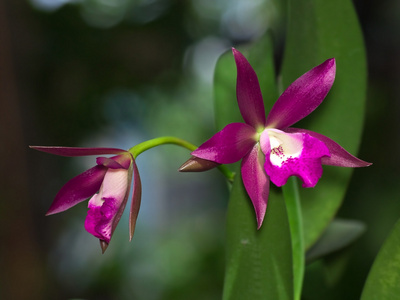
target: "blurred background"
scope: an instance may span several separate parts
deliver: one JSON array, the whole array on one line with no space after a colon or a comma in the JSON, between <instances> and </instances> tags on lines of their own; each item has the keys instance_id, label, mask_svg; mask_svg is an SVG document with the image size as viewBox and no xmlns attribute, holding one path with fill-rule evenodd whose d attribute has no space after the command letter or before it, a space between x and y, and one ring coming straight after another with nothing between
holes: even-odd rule
<instances>
[{"instance_id":1,"label":"blurred background","mask_svg":"<svg viewBox=\"0 0 400 300\"><path fill-rule=\"evenodd\" d=\"M228 195L224 180L217 171L198 174L181 174L175 171L189 156L188 151L174 146L163 146L142 154L137 161L143 184L143 198L134 239L128 243L128 215L123 216L106 253L102 255L98 240L84 230L83 224L87 209L85 202L59 215L44 217L56 193L66 181L94 165L94 157L64 158L28 150L28 145L94 146L127 148L151 138L163 135L175 135L198 145L214 132L212 92L213 71L218 56L233 46L255 40L269 30L273 31L278 69L284 45L286 2L276 0L81 0L1 0L0 6L0 128L2 167L1 173L0 230L0 299L220 299L223 284L225 215ZM375 164L371 168L355 171L339 216L361 220L367 224L367 230L352 248L344 276L329 292L331 299L358 299L375 255L400 215L399 187L400 117L400 2L393 0L371 1L354 1L364 34L368 57L369 83L365 129L359 157Z\"/></svg>"}]
</instances>

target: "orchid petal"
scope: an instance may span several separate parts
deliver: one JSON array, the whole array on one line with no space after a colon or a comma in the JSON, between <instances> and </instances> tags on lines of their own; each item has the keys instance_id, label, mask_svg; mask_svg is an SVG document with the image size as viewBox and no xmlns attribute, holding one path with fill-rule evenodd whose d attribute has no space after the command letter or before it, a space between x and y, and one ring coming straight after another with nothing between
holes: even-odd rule
<instances>
[{"instance_id":1,"label":"orchid petal","mask_svg":"<svg viewBox=\"0 0 400 300\"><path fill-rule=\"evenodd\" d=\"M127 151L116 148L93 148L71 147L49 146L28 146L31 148L40 151L56 155L72 157L77 156L102 155L111 154L119 154Z\"/></svg>"},{"instance_id":2,"label":"orchid petal","mask_svg":"<svg viewBox=\"0 0 400 300\"><path fill-rule=\"evenodd\" d=\"M251 149L256 142L256 132L254 128L244 123L231 123L226 126L220 131L216 133L213 137L204 143L197 149L191 153L193 156L223 164L233 163L244 157Z\"/></svg>"},{"instance_id":3,"label":"orchid petal","mask_svg":"<svg viewBox=\"0 0 400 300\"><path fill-rule=\"evenodd\" d=\"M272 108L267 118L266 127L271 127L279 129L283 129L292 125L307 116L321 104L331 88L335 78L336 66L335 59L333 58L328 60L304 74L292 83L282 94Z\"/></svg>"},{"instance_id":4,"label":"orchid petal","mask_svg":"<svg viewBox=\"0 0 400 300\"><path fill-rule=\"evenodd\" d=\"M108 244L117 225L121 217L127 201L127 197L129 193L129 171L124 169L108 169L106 173L101 187L99 193L94 195L89 201L88 205L89 209L85 222L85 229L90 233L101 240L105 241Z\"/></svg>"},{"instance_id":5,"label":"orchid petal","mask_svg":"<svg viewBox=\"0 0 400 300\"><path fill-rule=\"evenodd\" d=\"M129 169L130 164L133 159L130 153L128 152L123 153L123 154L109 158L105 157L97 157L96 161L98 165L102 165L108 168L115 169Z\"/></svg>"},{"instance_id":6,"label":"orchid petal","mask_svg":"<svg viewBox=\"0 0 400 300\"><path fill-rule=\"evenodd\" d=\"M265 123L265 112L263 100L257 76L255 72L245 57L240 52L233 48L232 49L237 68L237 80L236 89L237 99L240 111L245 122L249 125L257 129L259 127L264 127Z\"/></svg>"},{"instance_id":7,"label":"orchid petal","mask_svg":"<svg viewBox=\"0 0 400 300\"><path fill-rule=\"evenodd\" d=\"M257 223L257 230L261 227L266 212L269 193L269 179L263 167L263 155L258 144L256 144L250 152L246 155L242 161L241 170L242 177L243 183L250 198L253 204L255 210Z\"/></svg>"},{"instance_id":8,"label":"orchid petal","mask_svg":"<svg viewBox=\"0 0 400 300\"><path fill-rule=\"evenodd\" d=\"M260 143L265 156L265 170L273 183L278 186L284 185L290 176L298 176L303 182L303 187L314 187L322 175L322 169L321 158L324 156L329 156L329 150L325 144L320 140L305 133L288 133L274 129L266 130L262 134L260 138Z\"/></svg>"},{"instance_id":9,"label":"orchid petal","mask_svg":"<svg viewBox=\"0 0 400 300\"><path fill-rule=\"evenodd\" d=\"M133 192L129 217L129 229L130 241L132 240L134 233L137 219L140 207L141 201L141 196L142 192L141 181L137 166L134 160L132 162L133 173L134 179L133 188Z\"/></svg>"},{"instance_id":10,"label":"orchid petal","mask_svg":"<svg viewBox=\"0 0 400 300\"><path fill-rule=\"evenodd\" d=\"M108 168L98 165L73 178L65 184L57 194L46 215L50 215L64 211L68 209L82 201L86 200L96 193L100 188L104 177Z\"/></svg>"},{"instance_id":11,"label":"orchid petal","mask_svg":"<svg viewBox=\"0 0 400 300\"><path fill-rule=\"evenodd\" d=\"M292 133L305 133L310 135L318 139L324 143L328 148L330 153L330 157L322 157L321 161L323 165L327 165L343 167L366 167L372 165L372 163L367 162L360 159L354 156L348 152L342 147L337 143L331 139L319 133L304 129L294 128L288 128L284 131Z\"/></svg>"}]
</instances>

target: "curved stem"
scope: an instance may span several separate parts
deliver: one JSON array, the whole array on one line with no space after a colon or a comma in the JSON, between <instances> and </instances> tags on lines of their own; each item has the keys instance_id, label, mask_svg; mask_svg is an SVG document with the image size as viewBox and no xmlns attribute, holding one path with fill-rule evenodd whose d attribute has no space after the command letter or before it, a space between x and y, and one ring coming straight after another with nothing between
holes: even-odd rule
<instances>
[{"instance_id":1,"label":"curved stem","mask_svg":"<svg viewBox=\"0 0 400 300\"><path fill-rule=\"evenodd\" d=\"M129 151L133 156L136 159L138 155L151 148L166 144L174 144L182 147L187 149L191 151L194 151L198 147L182 139L170 136L163 136L165 137L160 137L149 140L141 143L129 149Z\"/></svg>"},{"instance_id":2,"label":"curved stem","mask_svg":"<svg viewBox=\"0 0 400 300\"><path fill-rule=\"evenodd\" d=\"M291 235L292 245L293 270L294 278L294 300L300 300L301 296L305 265L304 245L303 228L303 223L302 218L300 198L298 188L297 177L291 176L288 180L286 184L282 187L283 195L285 200L286 206L289 222Z\"/></svg>"},{"instance_id":3,"label":"curved stem","mask_svg":"<svg viewBox=\"0 0 400 300\"><path fill-rule=\"evenodd\" d=\"M160 137L149 140L141 143L133 147L128 150L133 156L135 160L141 153L150 149L161 145L170 144L178 145L191 151L193 151L198 148L198 147L182 139L176 137L170 136L163 136L165 137ZM227 179L229 182L233 182L234 177L235 173L231 171L224 165L221 165L217 167L221 172Z\"/></svg>"}]
</instances>

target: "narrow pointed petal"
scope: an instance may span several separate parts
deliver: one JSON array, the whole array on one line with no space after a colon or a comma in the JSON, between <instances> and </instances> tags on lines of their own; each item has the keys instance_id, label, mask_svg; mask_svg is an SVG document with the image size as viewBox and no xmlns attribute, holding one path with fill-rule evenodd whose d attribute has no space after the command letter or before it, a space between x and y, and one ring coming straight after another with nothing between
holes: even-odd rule
<instances>
[{"instance_id":1,"label":"narrow pointed petal","mask_svg":"<svg viewBox=\"0 0 400 300\"><path fill-rule=\"evenodd\" d=\"M85 220L85 229L90 233L101 240L105 241L108 244L125 208L129 192L129 171L124 169L108 169L99 192L100 193L94 195L89 201L88 206L89 208L87 216Z\"/></svg>"},{"instance_id":2,"label":"narrow pointed petal","mask_svg":"<svg viewBox=\"0 0 400 300\"><path fill-rule=\"evenodd\" d=\"M331 139L319 133L304 129L294 128L288 128L285 131L292 133L305 133L310 135L318 139L324 143L328 148L330 153L330 157L322 157L321 161L323 165L327 165L343 167L366 167L372 165L372 163L367 162L360 159L354 156L348 152L342 147L337 143Z\"/></svg>"},{"instance_id":3,"label":"narrow pointed petal","mask_svg":"<svg viewBox=\"0 0 400 300\"><path fill-rule=\"evenodd\" d=\"M255 72L245 57L240 52L233 48L232 49L237 68L237 82L236 89L237 99L240 111L245 122L249 125L255 128L264 127L265 123L265 112L263 100L257 76Z\"/></svg>"},{"instance_id":4,"label":"narrow pointed petal","mask_svg":"<svg viewBox=\"0 0 400 300\"><path fill-rule=\"evenodd\" d=\"M265 130L260 137L260 142L262 149L265 154L265 170L273 183L278 186L286 185L287 179L291 176L298 176L303 182L303 187L314 187L322 175L322 169L321 158L325 156L329 156L329 150L325 144L320 140L305 133L288 133L275 129L270 130Z\"/></svg>"},{"instance_id":5,"label":"narrow pointed petal","mask_svg":"<svg viewBox=\"0 0 400 300\"><path fill-rule=\"evenodd\" d=\"M133 188L133 192L131 205L129 217L129 229L130 241L132 240L134 233L137 219L140 207L141 201L141 196L142 192L141 181L137 166L135 162L134 160L132 164L134 181Z\"/></svg>"},{"instance_id":6,"label":"narrow pointed petal","mask_svg":"<svg viewBox=\"0 0 400 300\"><path fill-rule=\"evenodd\" d=\"M292 125L307 116L319 106L327 95L333 84L335 78L336 66L335 59L333 58L328 60L304 74L292 83L282 94L272 108L267 118L266 127L270 127L280 129L284 129Z\"/></svg>"},{"instance_id":7,"label":"narrow pointed petal","mask_svg":"<svg viewBox=\"0 0 400 300\"><path fill-rule=\"evenodd\" d=\"M201 172L209 170L219 166L220 164L215 162L203 159L196 157L192 157L184 163L178 170L180 171L178 172Z\"/></svg>"},{"instance_id":8,"label":"narrow pointed petal","mask_svg":"<svg viewBox=\"0 0 400 300\"><path fill-rule=\"evenodd\" d=\"M104 177L108 168L98 165L73 178L64 185L58 193L55 198L51 206L46 215L50 215L64 211L68 209L82 201L86 200L96 193L100 188Z\"/></svg>"},{"instance_id":9,"label":"narrow pointed petal","mask_svg":"<svg viewBox=\"0 0 400 300\"><path fill-rule=\"evenodd\" d=\"M258 144L256 144L253 148L250 153L246 155L242 161L241 170L242 179L247 192L253 204L255 210L257 223L257 229L259 229L263 222L267 207L268 198L269 194L269 179L264 169L263 164L264 155L262 153Z\"/></svg>"},{"instance_id":10,"label":"narrow pointed petal","mask_svg":"<svg viewBox=\"0 0 400 300\"><path fill-rule=\"evenodd\" d=\"M77 156L102 155L111 154L119 154L127 151L116 148L91 148L71 147L49 146L28 146L31 148L40 151L55 155L72 157Z\"/></svg>"},{"instance_id":11,"label":"narrow pointed petal","mask_svg":"<svg viewBox=\"0 0 400 300\"><path fill-rule=\"evenodd\" d=\"M210 139L204 143L197 149L191 153L194 156L207 160L222 164L227 164L236 162L245 156L251 149L256 142L256 132L254 128L244 123L231 123L218 132Z\"/></svg>"}]
</instances>

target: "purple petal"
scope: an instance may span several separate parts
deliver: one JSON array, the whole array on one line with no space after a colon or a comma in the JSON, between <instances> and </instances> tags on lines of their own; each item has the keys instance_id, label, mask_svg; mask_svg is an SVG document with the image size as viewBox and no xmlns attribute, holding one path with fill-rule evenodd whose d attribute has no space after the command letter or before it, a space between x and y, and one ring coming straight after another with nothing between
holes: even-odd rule
<instances>
[{"instance_id":1,"label":"purple petal","mask_svg":"<svg viewBox=\"0 0 400 300\"><path fill-rule=\"evenodd\" d=\"M263 100L257 76L255 72L245 57L240 52L233 48L232 49L237 68L237 83L236 87L237 99L240 111L245 122L249 125L257 129L259 127L264 127L265 123L265 112Z\"/></svg>"},{"instance_id":2,"label":"purple petal","mask_svg":"<svg viewBox=\"0 0 400 300\"><path fill-rule=\"evenodd\" d=\"M242 161L241 169L242 179L247 192L253 204L255 210L257 223L257 230L261 227L266 212L267 204L269 193L269 179L264 170L263 165L264 156L263 155L258 144L256 144L253 148L250 153L246 155Z\"/></svg>"},{"instance_id":3,"label":"purple petal","mask_svg":"<svg viewBox=\"0 0 400 300\"><path fill-rule=\"evenodd\" d=\"M108 169L103 181L103 183L98 194L96 194L90 199L88 204L89 210L85 222L85 229L90 233L101 240L102 240L108 244L125 208L129 192L129 171L124 169Z\"/></svg>"},{"instance_id":4,"label":"purple petal","mask_svg":"<svg viewBox=\"0 0 400 300\"><path fill-rule=\"evenodd\" d=\"M312 69L300 77L287 88L279 98L271 110L267 118L266 127L270 127L279 129L283 129L292 125L307 116L319 106L331 88L335 78L336 66L334 58L327 60L320 65Z\"/></svg>"},{"instance_id":5,"label":"purple petal","mask_svg":"<svg viewBox=\"0 0 400 300\"><path fill-rule=\"evenodd\" d=\"M141 182L138 170L135 162L134 160L132 164L133 170L134 181L133 188L133 192L131 205L129 217L129 228L130 240L132 240L134 234L137 218L139 212L141 201L141 197L142 191Z\"/></svg>"},{"instance_id":6,"label":"purple petal","mask_svg":"<svg viewBox=\"0 0 400 300\"><path fill-rule=\"evenodd\" d=\"M88 199L93 195L99 190L107 170L106 167L98 165L73 178L64 185L58 193L55 198L51 206L46 215L50 215L64 211L81 202Z\"/></svg>"},{"instance_id":7,"label":"purple petal","mask_svg":"<svg viewBox=\"0 0 400 300\"><path fill-rule=\"evenodd\" d=\"M288 128L285 131L293 133L305 133L310 135L322 141L328 148L330 152L331 157L322 157L321 161L323 165L329 165L343 167L364 167L372 165L372 163L367 162L360 159L354 156L348 152L337 143L331 139L323 135L309 130L296 128Z\"/></svg>"},{"instance_id":8,"label":"purple petal","mask_svg":"<svg viewBox=\"0 0 400 300\"><path fill-rule=\"evenodd\" d=\"M220 131L216 133L213 137L204 143L197 149L191 153L194 156L207 160L216 162L222 164L234 163L244 157L251 149L256 142L256 132L254 128L244 123L231 123L226 126Z\"/></svg>"},{"instance_id":9,"label":"purple petal","mask_svg":"<svg viewBox=\"0 0 400 300\"><path fill-rule=\"evenodd\" d=\"M273 183L278 186L286 185L287 179L291 176L298 176L303 182L303 187L314 187L322 175L322 169L321 158L324 156L329 156L329 150L325 144L320 140L305 133L288 133L275 129L270 130L265 130L261 136L260 141L262 149L265 154L265 170Z\"/></svg>"},{"instance_id":10,"label":"purple petal","mask_svg":"<svg viewBox=\"0 0 400 300\"><path fill-rule=\"evenodd\" d=\"M133 159L132 155L128 152L123 153L123 154L109 158L103 157L97 157L96 161L98 165L102 165L108 168L115 169L129 169L131 162Z\"/></svg>"},{"instance_id":11,"label":"purple petal","mask_svg":"<svg viewBox=\"0 0 400 300\"><path fill-rule=\"evenodd\" d=\"M71 157L78 156L100 155L113 154L119 154L127 151L116 148L91 148L71 147L49 146L28 146L31 148L40 151L56 155L63 156L67 156Z\"/></svg>"}]
</instances>

